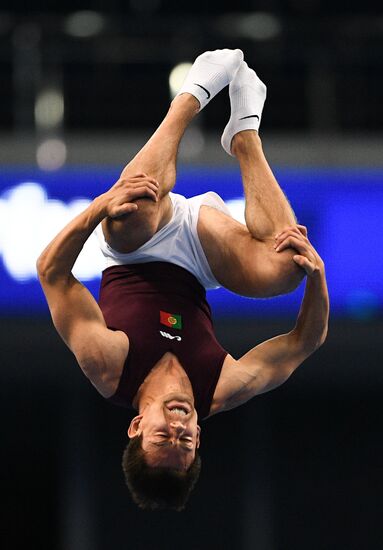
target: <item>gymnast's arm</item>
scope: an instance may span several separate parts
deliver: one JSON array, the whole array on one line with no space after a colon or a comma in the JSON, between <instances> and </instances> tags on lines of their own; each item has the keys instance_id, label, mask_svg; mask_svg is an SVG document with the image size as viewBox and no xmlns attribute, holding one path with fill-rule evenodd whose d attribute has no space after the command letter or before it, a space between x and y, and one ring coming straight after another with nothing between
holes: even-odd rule
<instances>
[{"instance_id":1,"label":"gymnast's arm","mask_svg":"<svg viewBox=\"0 0 383 550\"><path fill-rule=\"evenodd\" d=\"M264 342L252 349L239 360L228 365L227 371L222 373L217 389L211 414L234 408L244 403L256 395L269 391L284 383L301 363L321 346L326 338L328 326L329 308L329 300L323 261L307 239L305 228L300 225L300 236L297 228L292 228L282 233L277 241L278 252L290 247L298 251L293 260L306 271L307 277L305 293L294 329L286 334L280 335Z\"/></svg>"},{"instance_id":2,"label":"gymnast's arm","mask_svg":"<svg viewBox=\"0 0 383 550\"><path fill-rule=\"evenodd\" d=\"M119 365L122 366L128 352L129 342L125 334L118 331L112 331L107 328L100 308L91 294L72 274L72 268L86 241L97 226L106 216L117 217L135 211L138 207L133 201L138 198L147 197L157 200L157 186L144 173L117 182L109 191L94 199L87 209L70 222L50 243L42 253L37 261L37 269L40 281L47 300L54 325L64 341L74 354L81 368L99 390L108 385L108 379Z\"/></svg>"}]
</instances>

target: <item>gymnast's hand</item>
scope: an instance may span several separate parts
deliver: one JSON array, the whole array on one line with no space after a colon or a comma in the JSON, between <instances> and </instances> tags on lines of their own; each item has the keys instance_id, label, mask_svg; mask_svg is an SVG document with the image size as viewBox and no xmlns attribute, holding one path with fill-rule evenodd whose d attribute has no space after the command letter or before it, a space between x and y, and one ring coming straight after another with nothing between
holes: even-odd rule
<instances>
[{"instance_id":1,"label":"gymnast's hand","mask_svg":"<svg viewBox=\"0 0 383 550\"><path fill-rule=\"evenodd\" d=\"M132 201L143 198L150 199L157 203L158 199L159 183L153 178L143 173L136 174L138 175L121 178L112 186L110 190L98 197L102 204L103 212L106 217L116 218L120 216L129 214L135 212L139 208L138 204Z\"/></svg>"},{"instance_id":2,"label":"gymnast's hand","mask_svg":"<svg viewBox=\"0 0 383 550\"><path fill-rule=\"evenodd\" d=\"M304 269L309 277L313 277L317 273L324 273L324 263L319 255L310 242L307 237L307 227L300 225L296 226L290 227L283 231L275 237L275 246L276 252L280 252L288 248L294 249L299 254L293 255L293 261L303 269Z\"/></svg>"}]
</instances>

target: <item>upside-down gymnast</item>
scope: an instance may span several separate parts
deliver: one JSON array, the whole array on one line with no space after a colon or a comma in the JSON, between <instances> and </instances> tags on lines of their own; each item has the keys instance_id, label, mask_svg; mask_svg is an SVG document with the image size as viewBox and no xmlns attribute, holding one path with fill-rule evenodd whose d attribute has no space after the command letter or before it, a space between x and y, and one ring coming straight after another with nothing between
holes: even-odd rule
<instances>
[{"instance_id":1,"label":"upside-down gymnast","mask_svg":"<svg viewBox=\"0 0 383 550\"><path fill-rule=\"evenodd\" d=\"M241 405L253 397L281 385L304 360L318 348L326 337L329 305L323 262L308 240L305 228L299 225L264 156L258 132L267 88L244 61L241 50L226 50L206 52L197 58L162 123L144 147L123 170L119 179L108 191L98 197L54 238L38 259L37 267L55 327L76 358L81 369L101 395L113 403L134 408L138 413L128 427L129 443L123 454L123 471L134 501L144 509L182 509L199 475L200 428L197 421ZM245 225L234 220L220 197L212 192L188 199L171 192L176 181L176 160L179 143L188 124L209 101L229 83L231 116L220 140L225 150L239 161L245 196ZM256 346L239 359L235 359L219 345L215 337L205 289L222 286L243 296L266 297L286 293L296 288L306 274L307 279L304 299L294 329ZM98 235L107 266L102 275L99 303L72 274L72 268L85 242L95 229Z\"/></svg>"}]
</instances>

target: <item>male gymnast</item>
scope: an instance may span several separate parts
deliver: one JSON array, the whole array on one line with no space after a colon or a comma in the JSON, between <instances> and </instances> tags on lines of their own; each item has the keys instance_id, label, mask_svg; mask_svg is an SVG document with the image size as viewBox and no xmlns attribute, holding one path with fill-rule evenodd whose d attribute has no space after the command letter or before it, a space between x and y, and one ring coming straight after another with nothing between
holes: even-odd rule
<instances>
[{"instance_id":1,"label":"male gymnast","mask_svg":"<svg viewBox=\"0 0 383 550\"><path fill-rule=\"evenodd\" d=\"M98 197L54 238L38 259L37 269L56 329L75 356L81 369L102 396L116 404L130 407L138 411L128 427L129 444L124 452L123 465L126 480L136 504L145 509L182 509L199 475L200 427L196 421L238 406L255 396L281 385L302 362L320 346L326 337L329 305L323 262L308 240L306 229L297 224L292 209L274 177L263 153L258 131L267 88L244 61L241 50L226 50L206 52L197 58L162 123L143 148L126 167L113 187ZM220 197L212 192L188 199L171 192L176 181L176 160L179 143L188 124L215 95L229 83L231 116L222 136L222 144L227 153L238 158L245 192L245 225L234 220ZM220 346L215 337L205 289L221 286L246 297L267 297L289 292L299 284L307 274L305 294L296 324L292 331L258 345L239 359L235 359ZM99 303L72 274L72 268L85 242L96 229L107 266L102 275Z\"/></svg>"}]
</instances>

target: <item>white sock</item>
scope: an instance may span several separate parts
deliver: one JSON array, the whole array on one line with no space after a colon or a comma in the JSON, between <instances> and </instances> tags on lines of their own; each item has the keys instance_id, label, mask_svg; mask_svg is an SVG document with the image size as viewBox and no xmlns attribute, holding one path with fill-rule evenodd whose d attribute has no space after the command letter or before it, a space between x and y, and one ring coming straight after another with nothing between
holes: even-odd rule
<instances>
[{"instance_id":1,"label":"white sock","mask_svg":"<svg viewBox=\"0 0 383 550\"><path fill-rule=\"evenodd\" d=\"M242 62L229 87L229 91L231 107L231 115L229 121L224 130L221 139L221 143L224 149L229 155L233 156L231 152L231 143L234 135L243 130L247 130L252 129L258 131L260 125L263 107L266 97L266 87L253 70L249 68L246 62Z\"/></svg>"},{"instance_id":2,"label":"white sock","mask_svg":"<svg viewBox=\"0 0 383 550\"><path fill-rule=\"evenodd\" d=\"M243 59L243 52L238 49L234 50L226 49L221 50L208 51L197 57L177 95L187 92L193 95L200 102L200 111L206 106L208 102L232 80Z\"/></svg>"}]
</instances>

